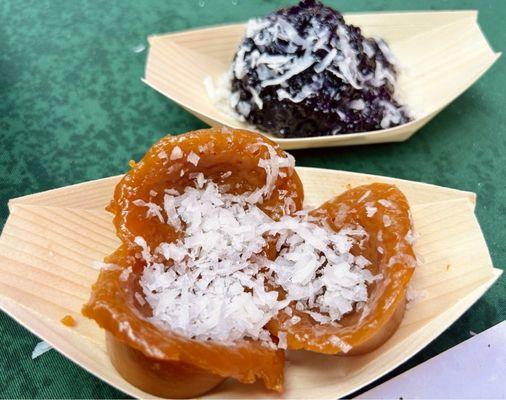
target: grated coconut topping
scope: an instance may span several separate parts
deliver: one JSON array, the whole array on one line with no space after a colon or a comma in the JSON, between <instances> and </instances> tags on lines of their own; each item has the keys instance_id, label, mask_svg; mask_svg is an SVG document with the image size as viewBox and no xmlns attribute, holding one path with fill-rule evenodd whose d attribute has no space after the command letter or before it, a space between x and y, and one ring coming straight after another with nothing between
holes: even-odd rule
<instances>
[{"instance_id":1,"label":"grated coconut topping","mask_svg":"<svg viewBox=\"0 0 506 400\"><path fill-rule=\"evenodd\" d=\"M270 158L259 160L259 167L266 170L266 181L263 187L253 192L235 195L220 191L220 187L201 173L193 175L194 186L187 186L182 194L170 188L165 191L163 206L156 206L142 200L135 200L135 206L147 208L147 218L156 218L178 229L185 228L182 237L171 243L161 243L152 250L141 236L135 238L140 254L146 265L140 279L143 296L135 296L139 303L147 302L153 311L150 321L161 328L191 339L232 343L245 339L260 340L265 346L276 347L264 325L280 312L292 315L291 305L308 314L318 323L334 323L367 299L367 284L381 277L372 275L366 268L371 262L361 256L355 257L349 252L352 246L368 236L361 227L347 227L338 232L320 224L304 210L275 221L257 206L271 194L278 176L287 173L281 169L293 168L293 156L280 157L270 145L258 143L267 146ZM273 261L268 260L263 253L269 240L274 240L279 256ZM277 290L269 289L278 286L286 292L286 299L280 300ZM286 349L286 336L280 336L277 347ZM293 326L300 322L300 316L293 315L289 321ZM294 211L293 199L288 199L286 209Z\"/></svg>"}]
</instances>

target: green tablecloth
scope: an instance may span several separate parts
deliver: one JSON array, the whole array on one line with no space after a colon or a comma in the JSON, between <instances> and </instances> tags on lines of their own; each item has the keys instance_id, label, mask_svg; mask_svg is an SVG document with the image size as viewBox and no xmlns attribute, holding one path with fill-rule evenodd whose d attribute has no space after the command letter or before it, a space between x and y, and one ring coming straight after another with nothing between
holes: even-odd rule
<instances>
[{"instance_id":1,"label":"green tablecloth","mask_svg":"<svg viewBox=\"0 0 506 400\"><path fill-rule=\"evenodd\" d=\"M6 202L10 198L80 182L122 173L131 158L138 159L152 143L166 133L176 133L206 126L178 106L141 83L146 55L142 49L149 34L242 20L267 13L286 1L185 0L43 1L1 0L0 6L0 228L8 215ZM483 78L406 143L343 148L293 151L299 165L339 169L385 175L453 187L478 193L477 212L496 267L506 266L506 161L506 69L502 59ZM33 362L29 356L38 339L0 312L0 397L44 397L125 397L52 350ZM481 26L495 50L501 51L506 43L506 1L429 1L377 0L348 2L328 0L329 4L345 11L464 9L478 8ZM506 318L506 289L503 278L446 332L419 354L389 375L394 375L423 361L468 338L471 331L480 332Z\"/></svg>"}]
</instances>

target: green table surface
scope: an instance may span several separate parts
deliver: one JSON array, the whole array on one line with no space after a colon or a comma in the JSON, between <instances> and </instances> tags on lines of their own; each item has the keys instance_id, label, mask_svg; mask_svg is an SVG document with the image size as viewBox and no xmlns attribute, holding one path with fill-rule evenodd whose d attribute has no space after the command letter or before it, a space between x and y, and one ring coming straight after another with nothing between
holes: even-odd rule
<instances>
[{"instance_id":1,"label":"green table surface","mask_svg":"<svg viewBox=\"0 0 506 400\"><path fill-rule=\"evenodd\" d=\"M137 0L83 1L72 0L46 1L0 0L0 228L8 216L7 202L10 198L125 172L129 159L139 159L153 142L168 133L178 133L206 126L181 108L141 83L147 51L135 52L146 45L146 35L223 23L240 21L265 14L289 1L204 0ZM338 169L384 175L447 186L478 193L477 213L496 267L506 267L506 161L506 70L504 60L499 60L490 71L406 143L294 151L298 165ZM53 350L32 362L31 351L39 340L6 315L0 312L0 397L47 398L117 398L126 396L99 380ZM493 48L500 52L506 46L506 1L426 1L406 0L333 1L329 3L344 12L357 11L479 9L479 21ZM442 335L417 355L387 376L391 377L469 338L470 331L479 332L506 318L506 282L502 277L478 302Z\"/></svg>"}]
</instances>

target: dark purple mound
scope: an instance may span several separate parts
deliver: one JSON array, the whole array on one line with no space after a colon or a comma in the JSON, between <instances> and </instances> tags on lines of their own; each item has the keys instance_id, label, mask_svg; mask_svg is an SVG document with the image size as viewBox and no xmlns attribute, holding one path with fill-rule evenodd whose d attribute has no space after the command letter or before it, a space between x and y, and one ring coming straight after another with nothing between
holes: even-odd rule
<instances>
[{"instance_id":1,"label":"dark purple mound","mask_svg":"<svg viewBox=\"0 0 506 400\"><path fill-rule=\"evenodd\" d=\"M394 98L396 75L393 57L386 43L379 39L370 39L362 36L360 28L345 24L343 15L315 0L305 0L294 6L279 10L263 18L249 21L244 39L238 49L232 65L231 106L250 123L263 130L284 137L296 137L330 135L383 129L409 122L408 112Z\"/></svg>"}]
</instances>

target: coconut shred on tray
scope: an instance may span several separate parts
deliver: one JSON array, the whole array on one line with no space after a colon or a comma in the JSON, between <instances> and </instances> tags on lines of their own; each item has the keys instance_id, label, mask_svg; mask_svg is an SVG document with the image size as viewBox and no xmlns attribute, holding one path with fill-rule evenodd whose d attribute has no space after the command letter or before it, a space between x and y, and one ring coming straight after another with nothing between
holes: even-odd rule
<instances>
[{"instance_id":1,"label":"coconut shred on tray","mask_svg":"<svg viewBox=\"0 0 506 400\"><path fill-rule=\"evenodd\" d=\"M410 120L410 115L406 107L399 102L396 89L397 73L394 56L385 42L378 38L367 38L362 35L360 28L346 24L340 13L314 0L303 0L298 5L276 11L263 18L253 19L248 22L245 35L237 50L230 69L215 86L211 78L207 77L204 82L210 98L222 110L262 130L283 137L292 137L330 135L385 129L403 124Z\"/></svg>"},{"instance_id":2,"label":"coconut shred on tray","mask_svg":"<svg viewBox=\"0 0 506 400\"><path fill-rule=\"evenodd\" d=\"M318 323L333 323L368 300L367 285L382 276L374 276L365 267L371 263L362 256L355 256L350 253L351 247L368 235L361 227L345 228L338 232L320 224L304 210L286 215L275 221L255 205L272 190L269 183L276 180L277 171L291 161L271 151L271 158L261 160L259 166L267 171L266 185L256 192L234 195L220 191L220 187L200 173L194 177L194 186L187 187L180 193L172 189L166 191L162 206L142 201L134 203L140 207L146 207L146 217L160 219L179 229L184 223L185 233L175 242L159 244L155 249L149 248L144 239L139 236L134 239L140 250L139 255L146 265L139 282L146 300L153 311L149 321L160 327L188 338L231 343L248 338L262 341L265 346L287 348L282 336L276 346L265 326L279 312L291 313L290 304L295 304L297 309L304 310ZM274 241L278 256L273 260L267 259L264 249ZM282 289L287 296L282 299L276 289ZM296 325L300 319L294 316L289 323Z\"/></svg>"}]
</instances>

